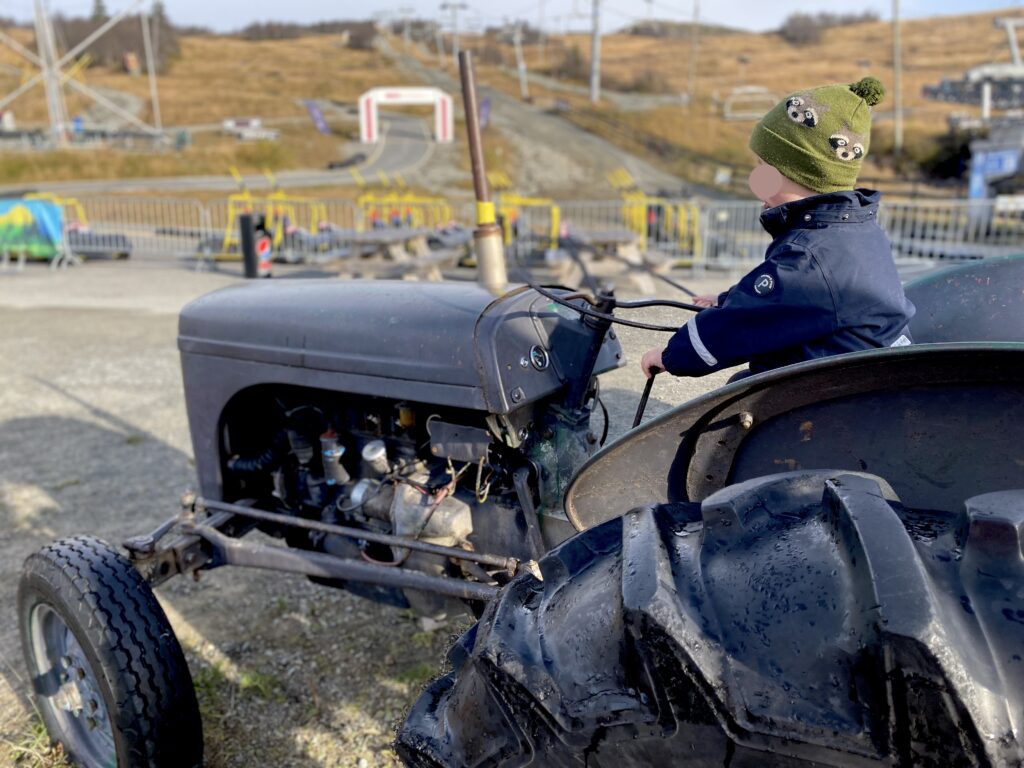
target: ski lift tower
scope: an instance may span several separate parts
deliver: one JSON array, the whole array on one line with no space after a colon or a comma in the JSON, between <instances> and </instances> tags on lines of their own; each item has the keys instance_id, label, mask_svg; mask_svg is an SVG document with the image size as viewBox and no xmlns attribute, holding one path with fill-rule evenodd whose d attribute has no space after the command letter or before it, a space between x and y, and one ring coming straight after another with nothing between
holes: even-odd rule
<instances>
[{"instance_id":1,"label":"ski lift tower","mask_svg":"<svg viewBox=\"0 0 1024 768\"><path fill-rule=\"evenodd\" d=\"M75 60L97 39L106 34L142 4L144 0L132 0L128 7L108 19L76 46L61 56L57 50L52 18L47 0L34 0L36 43L37 52L31 51L0 30L0 44L4 44L39 70L17 88L0 99L0 110L41 82L45 90L53 144L59 147L67 145L69 122L64 95L65 85L100 105L126 122L159 139L163 137L156 84L156 76L148 16L144 11L139 15L150 83L151 98L155 125L145 123L97 91L74 78Z\"/></svg>"}]
</instances>

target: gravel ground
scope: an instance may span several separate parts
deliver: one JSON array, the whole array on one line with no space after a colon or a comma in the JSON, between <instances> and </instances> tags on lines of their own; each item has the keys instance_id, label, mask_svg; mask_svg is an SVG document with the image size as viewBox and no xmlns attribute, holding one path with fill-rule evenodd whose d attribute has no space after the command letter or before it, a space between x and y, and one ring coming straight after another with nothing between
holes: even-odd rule
<instances>
[{"instance_id":1,"label":"gravel ground","mask_svg":"<svg viewBox=\"0 0 1024 768\"><path fill-rule=\"evenodd\" d=\"M0 765L56 765L59 761L45 753L28 701L14 610L17 576L24 557L49 539L90 532L116 544L129 534L147 530L174 511L178 497L195 482L175 339L177 310L193 297L236 281L234 275L190 272L170 265L91 263L85 267L56 273L37 266L20 274L0 273L0 532L0 678ZM207 574L197 583L174 579L158 593L186 650L203 712L208 766L397 766L391 746L395 727L426 681L435 675L458 626L424 633L412 616L292 577L228 569ZM612 414L613 436L628 427L643 381L635 364L644 350L664 340L664 335L621 329L630 365L603 378L603 389ZM725 382L726 373L699 380L658 379L647 414L654 415ZM655 310L642 313L650 322L683 322L679 313ZM695 289L712 292L726 286L721 279L697 281Z\"/></svg>"}]
</instances>

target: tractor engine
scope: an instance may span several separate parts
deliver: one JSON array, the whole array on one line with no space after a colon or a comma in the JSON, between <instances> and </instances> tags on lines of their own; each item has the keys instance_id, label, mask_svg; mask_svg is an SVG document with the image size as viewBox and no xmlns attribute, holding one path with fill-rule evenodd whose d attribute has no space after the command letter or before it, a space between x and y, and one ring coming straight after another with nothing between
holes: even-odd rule
<instances>
[{"instance_id":1,"label":"tractor engine","mask_svg":"<svg viewBox=\"0 0 1024 768\"><path fill-rule=\"evenodd\" d=\"M549 538L565 536L559 519L537 513L558 511L566 482L599 442L588 426L595 398L569 422L553 403L541 403L531 411L532 418L511 434L497 419L483 419L479 413L331 393L278 389L255 392L233 404L225 419L222 454L225 498L244 500L271 511L468 550L498 552L522 560L536 559L550 546ZM503 576L472 563L320 532L263 525L264 532L284 537L291 546L387 566L492 583ZM326 582L378 601L411 608L422 616L438 619L462 608L456 600L416 591L334 580ZM266 419L255 423L244 414L262 413ZM562 461L546 461L557 453Z\"/></svg>"},{"instance_id":2,"label":"tractor engine","mask_svg":"<svg viewBox=\"0 0 1024 768\"><path fill-rule=\"evenodd\" d=\"M475 284L310 280L252 284L225 289L197 300L181 311L179 334L186 398L201 493L207 499L251 504L267 511L525 561L534 560L573 531L560 504L569 480L602 441L591 433L591 415L598 403L597 376L625 363L614 330L523 287L496 298ZM260 523L264 531L284 537L290 546L436 575L494 583L503 576L463 560L302 529ZM341 585L374 599L406 606L430 617L448 612L445 599L408 589L352 582Z\"/></svg>"}]
</instances>

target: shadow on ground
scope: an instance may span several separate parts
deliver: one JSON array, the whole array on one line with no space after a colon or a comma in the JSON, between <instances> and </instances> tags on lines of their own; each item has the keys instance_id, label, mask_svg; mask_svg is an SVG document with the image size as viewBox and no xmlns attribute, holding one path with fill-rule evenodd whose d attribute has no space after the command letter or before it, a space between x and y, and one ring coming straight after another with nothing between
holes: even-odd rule
<instances>
[{"instance_id":1,"label":"shadow on ground","mask_svg":"<svg viewBox=\"0 0 1024 768\"><path fill-rule=\"evenodd\" d=\"M177 578L157 591L186 650L203 713L208 767L264 764L314 766L397 763L389 748L395 726L424 683L437 672L454 630L423 634L410 615L309 583L300 577L237 571L209 572L199 584ZM8 420L0 426L0 610L8 618L0 630L0 684L5 688L0 726L0 757L4 741L20 743L31 728L29 690L14 617L17 578L23 558L51 539L82 533L96 535L115 545L130 535L145 531L175 511L183 480L194 475L189 455L115 418L92 409L108 426L74 418L40 417Z\"/></svg>"}]
</instances>

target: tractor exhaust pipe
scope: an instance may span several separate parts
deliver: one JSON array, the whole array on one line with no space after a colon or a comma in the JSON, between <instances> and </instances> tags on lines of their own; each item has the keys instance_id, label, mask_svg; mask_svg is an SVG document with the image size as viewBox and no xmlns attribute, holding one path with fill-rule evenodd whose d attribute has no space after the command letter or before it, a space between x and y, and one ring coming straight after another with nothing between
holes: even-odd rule
<instances>
[{"instance_id":1,"label":"tractor exhaust pipe","mask_svg":"<svg viewBox=\"0 0 1024 768\"><path fill-rule=\"evenodd\" d=\"M477 226L474 232L474 248L477 262L478 282L493 295L502 295L507 289L508 278L501 230L496 222L495 207L492 200L487 180L480 129L478 105L471 51L460 51L459 56L460 74L476 201Z\"/></svg>"}]
</instances>

